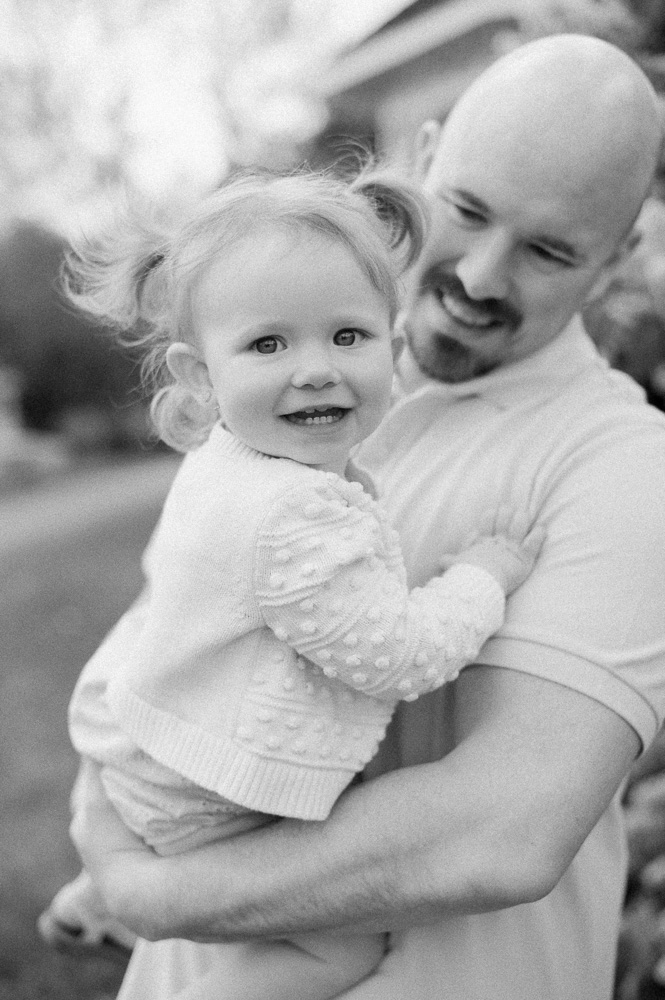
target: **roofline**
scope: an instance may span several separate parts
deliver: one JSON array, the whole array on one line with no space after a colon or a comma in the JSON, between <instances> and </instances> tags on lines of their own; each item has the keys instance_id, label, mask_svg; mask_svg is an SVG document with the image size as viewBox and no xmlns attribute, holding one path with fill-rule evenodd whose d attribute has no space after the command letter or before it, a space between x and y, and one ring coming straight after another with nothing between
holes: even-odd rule
<instances>
[{"instance_id":1,"label":"roofline","mask_svg":"<svg viewBox=\"0 0 665 1000\"><path fill-rule=\"evenodd\" d=\"M341 93L396 67L416 58L484 24L511 18L519 20L524 13L527 0L451 0L443 6L435 8L393 27L387 26L350 51L340 57L327 74L320 87L324 95L331 96Z\"/></svg>"}]
</instances>

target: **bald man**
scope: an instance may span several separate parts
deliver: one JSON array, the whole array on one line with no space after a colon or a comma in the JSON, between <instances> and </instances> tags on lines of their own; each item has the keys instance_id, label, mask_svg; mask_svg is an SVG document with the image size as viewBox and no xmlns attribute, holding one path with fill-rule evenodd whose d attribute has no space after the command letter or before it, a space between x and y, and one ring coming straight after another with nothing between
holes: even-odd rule
<instances>
[{"instance_id":1,"label":"bald man","mask_svg":"<svg viewBox=\"0 0 665 1000\"><path fill-rule=\"evenodd\" d=\"M529 44L491 67L464 95L442 128L426 125L419 140L418 174L432 205L433 227L407 296L404 329L408 345L399 370L400 400L360 455L401 534L411 585L423 584L474 532L491 530L506 506L546 528L546 542L535 572L510 600L506 625L456 683L403 709L368 781L348 791L322 825L286 821L176 859L155 859L114 821L93 778L73 830L89 869L96 873L115 913L145 937L234 943L329 927L389 930L388 952L377 971L345 996L357 1000L610 1000L626 859L617 792L632 763L658 732L665 707L665 421L627 377L608 370L584 332L577 314L619 261L654 172L662 135L655 94L634 63L611 45L579 36L559 36ZM153 940L138 945L120 998L225 998L225 971L242 945Z\"/></svg>"}]
</instances>

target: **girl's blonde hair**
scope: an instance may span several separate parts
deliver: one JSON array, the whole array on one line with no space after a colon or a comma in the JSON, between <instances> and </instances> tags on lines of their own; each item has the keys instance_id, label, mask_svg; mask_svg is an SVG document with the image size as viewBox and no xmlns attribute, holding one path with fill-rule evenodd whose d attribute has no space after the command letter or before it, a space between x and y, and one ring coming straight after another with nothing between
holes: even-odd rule
<instances>
[{"instance_id":1,"label":"girl's blonde hair","mask_svg":"<svg viewBox=\"0 0 665 1000\"><path fill-rule=\"evenodd\" d=\"M192 340L191 299L193 289L209 263L269 226L317 233L348 248L375 289L385 296L393 322L397 310L399 276L421 252L426 226L425 208L418 194L405 182L376 173L365 172L350 183L325 173L302 172L288 175L253 173L234 178L176 220L159 219L155 212L126 205L104 234L72 245L63 266L62 285L66 297L80 310L114 330L123 344L144 350L142 373L152 392L151 415L159 437L176 450L186 451L203 443L217 418L214 401L204 406L172 379L166 364L166 352L171 342Z\"/></svg>"}]
</instances>

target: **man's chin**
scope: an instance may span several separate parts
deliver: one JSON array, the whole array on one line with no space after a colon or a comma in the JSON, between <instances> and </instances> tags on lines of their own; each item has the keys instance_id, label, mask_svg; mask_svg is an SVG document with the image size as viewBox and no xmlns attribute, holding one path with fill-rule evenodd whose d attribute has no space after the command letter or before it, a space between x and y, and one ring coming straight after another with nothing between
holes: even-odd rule
<instances>
[{"instance_id":1,"label":"man's chin","mask_svg":"<svg viewBox=\"0 0 665 1000\"><path fill-rule=\"evenodd\" d=\"M462 383L489 373L497 367L500 362L480 355L475 351L444 335L433 336L424 344L418 343L415 338L409 338L409 344L412 354L420 369L429 377L448 384Z\"/></svg>"}]
</instances>

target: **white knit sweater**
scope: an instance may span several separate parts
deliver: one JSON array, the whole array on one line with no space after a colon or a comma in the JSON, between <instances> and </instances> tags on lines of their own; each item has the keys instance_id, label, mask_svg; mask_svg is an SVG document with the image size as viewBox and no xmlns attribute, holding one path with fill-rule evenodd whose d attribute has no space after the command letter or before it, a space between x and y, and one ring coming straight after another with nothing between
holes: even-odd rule
<instances>
[{"instance_id":1,"label":"white knit sweater","mask_svg":"<svg viewBox=\"0 0 665 1000\"><path fill-rule=\"evenodd\" d=\"M486 571L460 564L409 595L397 537L379 506L358 483L251 450L218 425L207 443L183 459L145 559L149 590L129 635L120 627L98 651L89 675L110 677L108 688L97 686L120 727L146 754L195 784L252 810L307 819L324 819L341 791L376 751L397 700L412 699L456 677L461 667L474 660L487 638L502 624L505 601L500 585ZM85 754L104 743L112 760L113 738L99 741L85 670L72 702L71 727L75 744Z\"/></svg>"}]
</instances>

